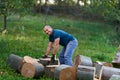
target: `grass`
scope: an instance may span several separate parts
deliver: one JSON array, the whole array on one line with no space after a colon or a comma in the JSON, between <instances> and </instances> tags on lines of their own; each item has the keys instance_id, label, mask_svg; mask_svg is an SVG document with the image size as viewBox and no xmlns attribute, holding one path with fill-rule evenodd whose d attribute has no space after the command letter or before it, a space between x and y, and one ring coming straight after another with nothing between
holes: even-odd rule
<instances>
[{"instance_id":1,"label":"grass","mask_svg":"<svg viewBox=\"0 0 120 80\"><path fill-rule=\"evenodd\" d=\"M23 17L19 17L18 15L14 15L8 16L7 31L9 31L5 34L0 33L0 56L1 54L0 61L0 80L34 80L36 79L31 79L22 77L22 76L14 71L9 67L7 66L6 61L8 56L12 53L13 53L22 57L26 55L28 55L35 58L40 58L45 52L46 46L47 48L48 37L42 30L43 27L45 22L45 16L40 14L35 16L33 15L27 15ZM48 16L47 19L47 24L51 25L54 28L56 28L64 30L74 35L78 40L79 44L73 56L73 59L77 54L82 55L84 55L90 57L94 61L100 61L111 62L115 56L119 42L116 38L117 38L116 34L114 31L112 26L108 24L104 23L94 22L90 22L78 20L74 20L63 18L51 16ZM47 78L44 76L45 77L41 77L40 80L51 80L53 79ZM0 27L2 30L3 22L1 22L0 23ZM2 17L0 17L0 20L2 21Z\"/></svg>"}]
</instances>

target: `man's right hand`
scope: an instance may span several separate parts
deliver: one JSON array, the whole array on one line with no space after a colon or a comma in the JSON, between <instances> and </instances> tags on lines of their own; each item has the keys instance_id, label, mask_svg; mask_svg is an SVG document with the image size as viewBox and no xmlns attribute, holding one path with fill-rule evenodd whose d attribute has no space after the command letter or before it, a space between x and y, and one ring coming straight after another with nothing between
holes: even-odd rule
<instances>
[{"instance_id":1,"label":"man's right hand","mask_svg":"<svg viewBox=\"0 0 120 80\"><path fill-rule=\"evenodd\" d=\"M43 55L42 58L48 58L48 56L47 55Z\"/></svg>"}]
</instances>

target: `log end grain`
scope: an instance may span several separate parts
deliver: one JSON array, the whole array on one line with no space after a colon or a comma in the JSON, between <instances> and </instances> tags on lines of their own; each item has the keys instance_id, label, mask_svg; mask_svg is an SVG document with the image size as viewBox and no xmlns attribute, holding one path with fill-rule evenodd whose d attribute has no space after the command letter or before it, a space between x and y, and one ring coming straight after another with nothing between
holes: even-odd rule
<instances>
[{"instance_id":1,"label":"log end grain","mask_svg":"<svg viewBox=\"0 0 120 80\"><path fill-rule=\"evenodd\" d=\"M76 68L70 67L63 69L60 71L59 80L76 80L77 75L77 71L74 69Z\"/></svg>"}]
</instances>

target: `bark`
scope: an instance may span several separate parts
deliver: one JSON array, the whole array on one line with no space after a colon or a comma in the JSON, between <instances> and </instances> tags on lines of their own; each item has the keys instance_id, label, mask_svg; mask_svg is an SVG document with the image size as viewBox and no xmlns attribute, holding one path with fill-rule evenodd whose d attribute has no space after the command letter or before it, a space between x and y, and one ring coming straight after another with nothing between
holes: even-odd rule
<instances>
[{"instance_id":1,"label":"bark","mask_svg":"<svg viewBox=\"0 0 120 80\"><path fill-rule=\"evenodd\" d=\"M80 80L94 80L95 74L95 67L85 66L79 65L77 71L77 79Z\"/></svg>"},{"instance_id":2,"label":"bark","mask_svg":"<svg viewBox=\"0 0 120 80\"><path fill-rule=\"evenodd\" d=\"M73 66L76 67L78 67L78 65L90 66L94 66L93 65L91 58L86 56L81 55L77 55L74 60Z\"/></svg>"},{"instance_id":3,"label":"bark","mask_svg":"<svg viewBox=\"0 0 120 80\"><path fill-rule=\"evenodd\" d=\"M118 75L120 74L120 69L116 68L109 67L105 66L103 66L100 73L100 79L98 80L109 80L110 78L113 74Z\"/></svg>"},{"instance_id":4,"label":"bark","mask_svg":"<svg viewBox=\"0 0 120 80\"><path fill-rule=\"evenodd\" d=\"M21 70L22 64L23 66L23 61L22 57L18 56L14 54L10 54L8 58L7 59L7 65L8 65L14 70L18 72L22 71Z\"/></svg>"}]
</instances>

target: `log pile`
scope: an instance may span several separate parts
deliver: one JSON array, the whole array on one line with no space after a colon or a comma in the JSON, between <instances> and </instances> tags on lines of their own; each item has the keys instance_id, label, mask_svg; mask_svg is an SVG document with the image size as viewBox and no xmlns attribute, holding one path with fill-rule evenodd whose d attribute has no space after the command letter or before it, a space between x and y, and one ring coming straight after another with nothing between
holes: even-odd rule
<instances>
[{"instance_id":1,"label":"log pile","mask_svg":"<svg viewBox=\"0 0 120 80\"><path fill-rule=\"evenodd\" d=\"M21 73L22 76L28 78L38 78L44 75L46 75L48 77L52 78L56 80L113 80L113 79L117 80L119 78L120 74L120 69L118 68L113 67L112 64L113 63L101 62L92 62L92 60L91 58L86 56L80 55L75 56L73 63L73 66L64 65L60 65L58 59L56 59L54 63L51 63L50 58L44 58L46 59L41 58L39 59L33 58L29 56L27 56L21 57L14 54L10 54L8 58L7 59L7 64L14 70L20 73ZM116 77L112 75L114 75L119 75Z\"/></svg>"}]
</instances>

